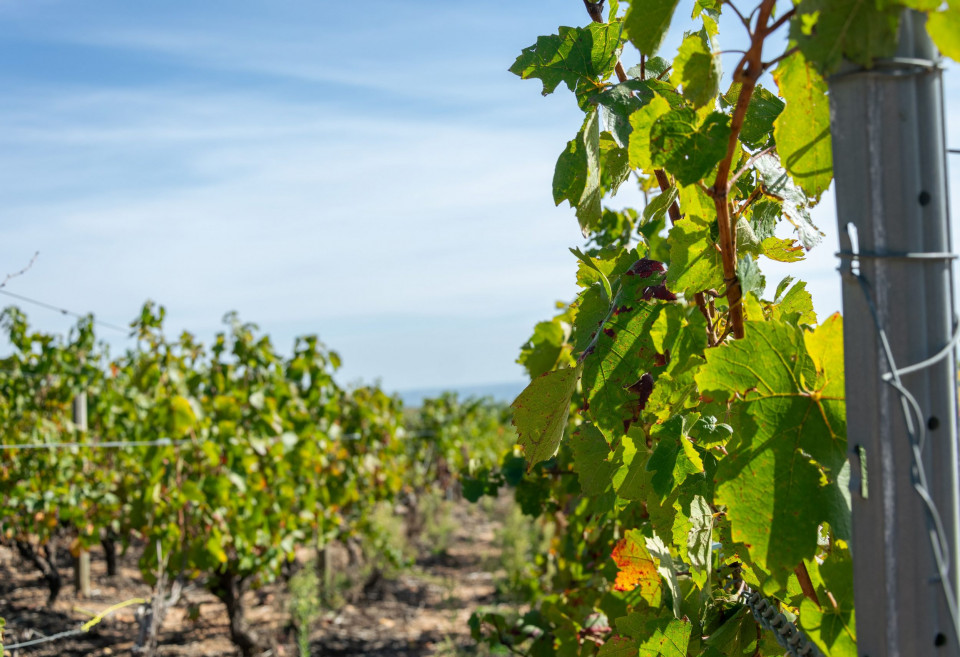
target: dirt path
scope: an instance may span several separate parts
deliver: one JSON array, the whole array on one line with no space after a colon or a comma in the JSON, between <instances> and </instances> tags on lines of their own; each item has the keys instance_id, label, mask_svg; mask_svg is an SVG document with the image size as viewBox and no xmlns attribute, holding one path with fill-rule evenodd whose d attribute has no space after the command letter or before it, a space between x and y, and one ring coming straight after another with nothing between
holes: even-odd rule
<instances>
[{"instance_id":1,"label":"dirt path","mask_svg":"<svg viewBox=\"0 0 960 657\"><path fill-rule=\"evenodd\" d=\"M463 501L452 507L453 528L446 551L436 556L421 548L415 566L394 576L369 581L353 601L322 615L311 635L311 654L328 656L363 655L391 656L454 655L471 644L467 621L477 606L495 604L495 589L490 567L496 562L497 550L495 544L496 514L488 514ZM0 615L8 620L5 637L8 644L39 638L74 628L112 605L138 597L150 597L151 589L143 583L135 561L140 553L132 549L120 559L117 577L106 577L105 562L98 550L92 553L92 599L78 600L70 580L71 568L60 566L66 584L53 608L44 607L46 591L36 572L7 548L0 546ZM187 587L179 605L169 611L160 635L162 656L237 655L229 640L227 620L221 603L201 587ZM87 633L17 651L14 657L90 656L129 655L138 630L137 604L118 610ZM247 621L269 647L264 656L295 657L298 653L288 608L289 595L285 582L279 581L245 595Z\"/></svg>"}]
</instances>

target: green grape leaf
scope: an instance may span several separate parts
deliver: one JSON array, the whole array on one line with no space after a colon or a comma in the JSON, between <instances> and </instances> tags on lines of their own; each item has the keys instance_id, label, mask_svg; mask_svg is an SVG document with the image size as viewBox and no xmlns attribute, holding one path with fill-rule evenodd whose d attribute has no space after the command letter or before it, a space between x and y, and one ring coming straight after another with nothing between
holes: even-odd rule
<instances>
[{"instance_id":1,"label":"green grape leaf","mask_svg":"<svg viewBox=\"0 0 960 657\"><path fill-rule=\"evenodd\" d=\"M667 33L679 0L632 0L624 18L624 31L626 36L641 53L649 57L655 55Z\"/></svg>"},{"instance_id":2,"label":"green grape leaf","mask_svg":"<svg viewBox=\"0 0 960 657\"><path fill-rule=\"evenodd\" d=\"M715 101L719 90L719 83L722 71L720 57L714 54L712 45L708 36L701 31L687 36L682 42L677 56L674 61L671 82L682 89L683 96L689 100L694 108L700 108Z\"/></svg>"},{"instance_id":3,"label":"green grape leaf","mask_svg":"<svg viewBox=\"0 0 960 657\"><path fill-rule=\"evenodd\" d=\"M748 254L738 260L736 270L741 287L742 293L746 295L751 292L755 294L758 299L761 297L765 289L765 278L754 260Z\"/></svg>"},{"instance_id":4,"label":"green grape leaf","mask_svg":"<svg viewBox=\"0 0 960 657\"><path fill-rule=\"evenodd\" d=\"M722 258L711 233L711 225L696 215L688 214L670 229L669 238L671 255L667 281L669 287L691 298L694 293L713 288L719 290L723 288L723 279Z\"/></svg>"},{"instance_id":5,"label":"green grape leaf","mask_svg":"<svg viewBox=\"0 0 960 657\"><path fill-rule=\"evenodd\" d=\"M695 110L690 109L679 109L662 116L655 120L650 130L650 146L652 164L662 166L675 176L681 185L691 185L705 178L726 154L730 132L730 116L717 112L710 113L700 126Z\"/></svg>"},{"instance_id":6,"label":"green grape leaf","mask_svg":"<svg viewBox=\"0 0 960 657\"><path fill-rule=\"evenodd\" d=\"M686 417L676 416L656 428L654 434L658 439L657 445L647 464L647 469L654 473L651 482L654 490L663 500L676 487L682 484L689 476L703 473L703 461L687 435ZM691 424L698 418L693 417Z\"/></svg>"},{"instance_id":7,"label":"green grape leaf","mask_svg":"<svg viewBox=\"0 0 960 657\"><path fill-rule=\"evenodd\" d=\"M608 17L607 22L611 23L617 20L618 16L619 8L619 0L610 0L609 4Z\"/></svg>"},{"instance_id":8,"label":"green grape leaf","mask_svg":"<svg viewBox=\"0 0 960 657\"><path fill-rule=\"evenodd\" d=\"M600 283L606 295L607 299L612 299L613 295L611 285L607 276L607 272L603 271L600 267L589 255L585 254L578 248L569 248L570 252L578 258L586 267L578 272L578 281L590 281L590 285L594 280Z\"/></svg>"},{"instance_id":9,"label":"green grape leaf","mask_svg":"<svg viewBox=\"0 0 960 657\"><path fill-rule=\"evenodd\" d=\"M814 225L807 208L808 200L803 190L793 182L782 167L776 157L768 153L755 160L754 166L759 174L768 193L782 199L782 206L784 215L793 225L804 248L810 249L821 241L823 233Z\"/></svg>"},{"instance_id":10,"label":"green grape leaf","mask_svg":"<svg viewBox=\"0 0 960 657\"><path fill-rule=\"evenodd\" d=\"M784 102L774 94L758 84L750 98L740 135L740 139L747 148L756 149L764 148L770 144L775 122L783 111L785 106Z\"/></svg>"},{"instance_id":11,"label":"green grape leaf","mask_svg":"<svg viewBox=\"0 0 960 657\"><path fill-rule=\"evenodd\" d=\"M679 193L680 205L685 215L694 215L712 221L716 218L716 206L713 199L698 185L688 185L680 188Z\"/></svg>"},{"instance_id":12,"label":"green grape leaf","mask_svg":"<svg viewBox=\"0 0 960 657\"><path fill-rule=\"evenodd\" d=\"M763 255L773 260L781 262L794 262L803 260L805 256L805 252L802 246L797 245L794 239L779 238L771 236L764 239L761 245Z\"/></svg>"},{"instance_id":13,"label":"green grape leaf","mask_svg":"<svg viewBox=\"0 0 960 657\"><path fill-rule=\"evenodd\" d=\"M582 78L601 82L612 73L618 59L621 25L617 23L592 23L584 28L559 27L559 34L538 37L536 44L524 49L509 70L523 79L538 78L543 82L543 96L552 93L560 83L565 83L571 91L575 91Z\"/></svg>"},{"instance_id":14,"label":"green grape leaf","mask_svg":"<svg viewBox=\"0 0 960 657\"><path fill-rule=\"evenodd\" d=\"M929 34L937 48L943 55L952 59L956 62L960 62L960 3L955 0L951 0L943 11L933 12L928 15L926 27Z\"/></svg>"},{"instance_id":15,"label":"green grape leaf","mask_svg":"<svg viewBox=\"0 0 960 657\"><path fill-rule=\"evenodd\" d=\"M727 424L719 422L715 416L702 416L690 430L690 435L700 444L707 445L711 445L719 443L724 443L733 435L733 430L731 426Z\"/></svg>"},{"instance_id":16,"label":"green grape leaf","mask_svg":"<svg viewBox=\"0 0 960 657\"><path fill-rule=\"evenodd\" d=\"M574 322L574 352L581 355L590 347L607 316L610 310L610 301L601 285L597 284L587 288L581 293L573 305L576 311Z\"/></svg>"},{"instance_id":17,"label":"green grape leaf","mask_svg":"<svg viewBox=\"0 0 960 657\"><path fill-rule=\"evenodd\" d=\"M620 187L628 178L631 171L628 158L628 152L625 147L621 147L609 132L602 132L600 136L599 147L600 183L603 189L607 190L611 196L615 195Z\"/></svg>"},{"instance_id":18,"label":"green grape leaf","mask_svg":"<svg viewBox=\"0 0 960 657\"><path fill-rule=\"evenodd\" d=\"M670 207L678 198L678 191L675 186L671 186L665 191L656 196L648 202L643 211L643 223L655 222L663 220L667 215Z\"/></svg>"},{"instance_id":19,"label":"green grape leaf","mask_svg":"<svg viewBox=\"0 0 960 657\"><path fill-rule=\"evenodd\" d=\"M645 500L651 488L651 473L646 469L646 464L652 452L646 443L646 436L641 429L633 428L623 437L619 455L623 465L613 474L613 484L618 496L627 500Z\"/></svg>"},{"instance_id":20,"label":"green grape leaf","mask_svg":"<svg viewBox=\"0 0 960 657\"><path fill-rule=\"evenodd\" d=\"M180 395L170 398L171 419L169 429L172 437L179 439L185 436L197 423L197 418L195 413L189 400Z\"/></svg>"},{"instance_id":21,"label":"green grape leaf","mask_svg":"<svg viewBox=\"0 0 960 657\"><path fill-rule=\"evenodd\" d=\"M707 638L705 642L708 648L705 657L753 657L756 653L758 634L757 624L748 608L744 605L734 615L727 620Z\"/></svg>"},{"instance_id":22,"label":"green grape leaf","mask_svg":"<svg viewBox=\"0 0 960 657\"><path fill-rule=\"evenodd\" d=\"M796 279L792 276L787 275L783 278L777 286L775 293L774 300L775 303L779 303L783 294Z\"/></svg>"},{"instance_id":23,"label":"green grape leaf","mask_svg":"<svg viewBox=\"0 0 960 657\"><path fill-rule=\"evenodd\" d=\"M856 644L856 631L853 607L843 608L834 608L826 605L822 609L805 597L800 604L800 625L805 633L823 652L831 657L854 657L858 655Z\"/></svg>"},{"instance_id":24,"label":"green grape leaf","mask_svg":"<svg viewBox=\"0 0 960 657\"><path fill-rule=\"evenodd\" d=\"M532 381L510 406L514 409L513 423L518 433L518 443L522 446L530 469L536 464L553 456L559 447L569 414L572 395L575 390L583 368L579 367L546 372Z\"/></svg>"},{"instance_id":25,"label":"green grape leaf","mask_svg":"<svg viewBox=\"0 0 960 657\"><path fill-rule=\"evenodd\" d=\"M781 95L786 101L786 106L774 122L774 136L781 161L786 170L807 196L817 201L832 181L832 151L830 131L829 102L827 96L827 85L823 78L803 57L799 52L782 61L773 74Z\"/></svg>"},{"instance_id":26,"label":"green grape leaf","mask_svg":"<svg viewBox=\"0 0 960 657\"><path fill-rule=\"evenodd\" d=\"M611 484L617 465L609 461L610 447L599 430L591 424L587 423L580 426L573 434L570 439L570 445L574 455L574 460L583 494L589 496L598 495L604 492Z\"/></svg>"},{"instance_id":27,"label":"green grape leaf","mask_svg":"<svg viewBox=\"0 0 960 657\"><path fill-rule=\"evenodd\" d=\"M597 652L597 657L636 657L638 649L635 641L630 638L618 636L613 636L604 643Z\"/></svg>"},{"instance_id":28,"label":"green grape leaf","mask_svg":"<svg viewBox=\"0 0 960 657\"><path fill-rule=\"evenodd\" d=\"M653 168L651 149L651 128L658 119L671 111L670 103L657 93L641 108L630 115L629 122L631 129L628 150L629 161L631 168L649 171Z\"/></svg>"},{"instance_id":29,"label":"green grape leaf","mask_svg":"<svg viewBox=\"0 0 960 657\"><path fill-rule=\"evenodd\" d=\"M686 657L693 626L688 620L663 617L645 623L639 639L639 652L638 657Z\"/></svg>"},{"instance_id":30,"label":"green grape leaf","mask_svg":"<svg viewBox=\"0 0 960 657\"><path fill-rule=\"evenodd\" d=\"M753 204L750 209L750 223L753 230L758 239L762 240L775 236L775 228L783 213L782 203L772 199L766 198Z\"/></svg>"},{"instance_id":31,"label":"green grape leaf","mask_svg":"<svg viewBox=\"0 0 960 657\"><path fill-rule=\"evenodd\" d=\"M707 362L695 377L703 395L732 399L738 422L738 444L727 443L729 455L721 460L717 471L716 503L726 505L735 541L750 546L750 557L784 583L795 565L816 554L818 527L824 521L843 526L847 521L830 502L837 475L845 461L846 444L843 385L841 321L837 315L813 333L805 336L800 329L775 321L747 322L746 338L706 352Z\"/></svg>"},{"instance_id":32,"label":"green grape leaf","mask_svg":"<svg viewBox=\"0 0 960 657\"><path fill-rule=\"evenodd\" d=\"M662 367L668 357L655 349L651 331L661 312L679 312L663 302L676 298L665 288L662 263L642 258L620 278L620 289L612 309L592 344L583 354L584 368L583 378L590 417L611 443L628 430L631 425L638 420L654 388L658 365Z\"/></svg>"},{"instance_id":33,"label":"green grape leaf","mask_svg":"<svg viewBox=\"0 0 960 657\"><path fill-rule=\"evenodd\" d=\"M813 306L811 294L806 290L806 283L801 281L793 286L774 308L774 317L783 320L793 313L800 313L799 323L803 324L816 324L817 318Z\"/></svg>"},{"instance_id":34,"label":"green grape leaf","mask_svg":"<svg viewBox=\"0 0 960 657\"><path fill-rule=\"evenodd\" d=\"M690 564L694 570L702 576L707 575L711 567L712 560L713 528L713 512L707 500L702 495L695 495L691 501L689 517L690 527L687 542L687 553ZM697 582L702 586L705 576Z\"/></svg>"},{"instance_id":35,"label":"green grape leaf","mask_svg":"<svg viewBox=\"0 0 960 657\"><path fill-rule=\"evenodd\" d=\"M903 10L899 3L875 3L862 0L802 0L797 7L798 14L791 22L790 38L797 42L804 56L821 71L827 73L834 72L844 58L868 68L872 66L875 58L891 56L896 50L899 13Z\"/></svg>"},{"instance_id":36,"label":"green grape leaf","mask_svg":"<svg viewBox=\"0 0 960 657\"><path fill-rule=\"evenodd\" d=\"M643 67L643 71L641 71L641 66L638 64L630 68L627 72L628 76L635 78L642 78L641 73L644 73L643 78L647 80L654 79L667 71L670 65L666 60L658 56L647 58Z\"/></svg>"},{"instance_id":37,"label":"green grape leaf","mask_svg":"<svg viewBox=\"0 0 960 657\"><path fill-rule=\"evenodd\" d=\"M687 314L668 312L662 314L655 323L651 333L655 349L660 353L667 355L665 369L660 372L656 379L656 385L644 413L647 420L663 421L699 403L699 393L693 378L702 361L702 355L707 346L706 319L698 312Z\"/></svg>"},{"instance_id":38,"label":"green grape leaf","mask_svg":"<svg viewBox=\"0 0 960 657\"><path fill-rule=\"evenodd\" d=\"M587 116L581 129L576 138L568 143L566 148L557 161L553 181L553 191L554 201L557 206L566 199L576 210L576 214L585 237L601 218L602 212L601 204L602 192L600 184L600 133L597 111L591 111Z\"/></svg>"},{"instance_id":39,"label":"green grape leaf","mask_svg":"<svg viewBox=\"0 0 960 657\"><path fill-rule=\"evenodd\" d=\"M604 124L612 134L620 146L627 146L632 129L628 117L654 99L654 94L648 81L631 79L619 84L613 85L594 96L592 100L600 106Z\"/></svg>"},{"instance_id":40,"label":"green grape leaf","mask_svg":"<svg viewBox=\"0 0 960 657\"><path fill-rule=\"evenodd\" d=\"M543 321L535 325L533 335L521 349L521 353L517 362L525 367L530 377L535 378L546 372L555 368L559 361L570 332L570 325L555 318L551 321Z\"/></svg>"},{"instance_id":41,"label":"green grape leaf","mask_svg":"<svg viewBox=\"0 0 960 657\"><path fill-rule=\"evenodd\" d=\"M701 16L704 12L716 14L720 13L722 5L722 0L696 0L691 17L695 19Z\"/></svg>"}]
</instances>

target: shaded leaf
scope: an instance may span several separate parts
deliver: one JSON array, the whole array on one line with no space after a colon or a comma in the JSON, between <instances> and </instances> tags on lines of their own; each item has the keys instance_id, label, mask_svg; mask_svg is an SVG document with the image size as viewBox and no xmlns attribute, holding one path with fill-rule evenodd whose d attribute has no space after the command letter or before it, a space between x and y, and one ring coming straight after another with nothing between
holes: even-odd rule
<instances>
[{"instance_id":1,"label":"shaded leaf","mask_svg":"<svg viewBox=\"0 0 960 657\"><path fill-rule=\"evenodd\" d=\"M722 159L726 153L730 132L730 116L714 111L700 124L696 112L691 109L680 109L659 117L650 128L650 147L653 165L662 166L675 176L681 185L691 185L705 178Z\"/></svg>"},{"instance_id":2,"label":"shaded leaf","mask_svg":"<svg viewBox=\"0 0 960 657\"><path fill-rule=\"evenodd\" d=\"M718 93L721 74L721 66L720 57L715 55L708 36L701 32L688 35L682 42L677 56L674 61L673 70L670 77L673 84L682 89L683 96L689 100L694 108L699 108L715 101Z\"/></svg>"},{"instance_id":3,"label":"shaded leaf","mask_svg":"<svg viewBox=\"0 0 960 657\"><path fill-rule=\"evenodd\" d=\"M587 116L581 129L576 138L568 143L566 148L557 161L553 181L553 190L554 202L558 205L566 199L576 210L576 214L584 235L588 234L592 227L600 220L602 212L601 206L602 192L600 185L600 136L599 123L596 111L592 111Z\"/></svg>"},{"instance_id":4,"label":"shaded leaf","mask_svg":"<svg viewBox=\"0 0 960 657\"><path fill-rule=\"evenodd\" d=\"M668 101L657 93L647 104L630 115L629 122L631 129L628 151L630 166L636 169L648 171L653 168L651 145L651 129L656 120L670 111L671 107Z\"/></svg>"},{"instance_id":5,"label":"shaded leaf","mask_svg":"<svg viewBox=\"0 0 960 657\"><path fill-rule=\"evenodd\" d=\"M523 79L538 78L543 82L543 96L552 93L560 83L565 83L571 91L575 91L581 77L601 82L612 73L618 57L621 27L619 23L593 23L583 28L559 27L559 34L538 37L536 44L524 49L509 70Z\"/></svg>"},{"instance_id":6,"label":"shaded leaf","mask_svg":"<svg viewBox=\"0 0 960 657\"><path fill-rule=\"evenodd\" d=\"M815 65L819 70L828 73L834 71L845 58L870 69L875 58L892 56L896 49L899 18L902 7L897 3L879 3L860 0L803 0L797 7L798 14L791 22L790 38L798 43L805 58Z\"/></svg>"},{"instance_id":7,"label":"shaded leaf","mask_svg":"<svg viewBox=\"0 0 960 657\"><path fill-rule=\"evenodd\" d=\"M571 398L581 374L581 367L546 372L532 381L510 406L514 409L513 423L518 432L518 442L523 448L528 461L528 468L553 456L559 446L569 415Z\"/></svg>"},{"instance_id":8,"label":"shaded leaf","mask_svg":"<svg viewBox=\"0 0 960 657\"><path fill-rule=\"evenodd\" d=\"M694 293L709 289L723 289L722 258L711 233L711 225L697 216L688 214L670 229L669 237L671 257L667 280L668 286L690 298Z\"/></svg>"},{"instance_id":9,"label":"shaded leaf","mask_svg":"<svg viewBox=\"0 0 960 657\"><path fill-rule=\"evenodd\" d=\"M600 106L604 124L620 145L626 147L629 142L630 133L632 129L629 120L632 113L640 109L655 97L648 81L628 80L622 83L611 86L593 97L593 101Z\"/></svg>"},{"instance_id":10,"label":"shaded leaf","mask_svg":"<svg viewBox=\"0 0 960 657\"><path fill-rule=\"evenodd\" d=\"M754 293L758 299L762 296L765 289L765 278L754 260L749 256L744 256L738 260L736 269L738 278L740 282L742 291L744 295L750 292Z\"/></svg>"},{"instance_id":11,"label":"shaded leaf","mask_svg":"<svg viewBox=\"0 0 960 657\"><path fill-rule=\"evenodd\" d=\"M570 439L570 445L574 455L574 460L581 487L582 493L589 496L601 494L611 484L617 465L609 461L610 448L602 434L594 425L588 423L580 426L573 434Z\"/></svg>"},{"instance_id":12,"label":"shaded leaf","mask_svg":"<svg viewBox=\"0 0 960 657\"><path fill-rule=\"evenodd\" d=\"M774 94L758 84L752 94L749 102L740 136L740 140L750 149L762 149L770 144L774 129L774 123L784 109L785 105L783 101Z\"/></svg>"},{"instance_id":13,"label":"shaded leaf","mask_svg":"<svg viewBox=\"0 0 960 657\"><path fill-rule=\"evenodd\" d=\"M659 49L667 33L679 0L633 0L624 18L624 31L626 36L640 52L647 56L654 56Z\"/></svg>"},{"instance_id":14,"label":"shaded leaf","mask_svg":"<svg viewBox=\"0 0 960 657\"><path fill-rule=\"evenodd\" d=\"M652 199L651 199L644 208L643 213L643 223L662 220L666 217L670 206L677 200L679 194L676 186L672 186Z\"/></svg>"},{"instance_id":15,"label":"shaded leaf","mask_svg":"<svg viewBox=\"0 0 960 657\"><path fill-rule=\"evenodd\" d=\"M633 639L625 637L615 636L609 639L602 645L597 653L597 657L635 657L638 649L636 643Z\"/></svg>"},{"instance_id":16,"label":"shaded leaf","mask_svg":"<svg viewBox=\"0 0 960 657\"><path fill-rule=\"evenodd\" d=\"M699 454L692 444L686 432L686 417L677 416L658 426L654 435L659 441L647 464L647 469L654 473L651 481L654 491L662 498L666 498L674 488L682 484L688 476L703 473L703 463ZM698 419L694 416L694 422Z\"/></svg>"}]
</instances>

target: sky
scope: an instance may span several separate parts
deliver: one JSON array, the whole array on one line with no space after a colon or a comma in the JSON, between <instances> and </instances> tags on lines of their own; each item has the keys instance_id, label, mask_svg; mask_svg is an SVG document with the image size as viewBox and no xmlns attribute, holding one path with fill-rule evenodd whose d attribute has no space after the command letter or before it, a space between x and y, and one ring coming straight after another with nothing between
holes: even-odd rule
<instances>
[{"instance_id":1,"label":"sky","mask_svg":"<svg viewBox=\"0 0 960 657\"><path fill-rule=\"evenodd\" d=\"M553 205L550 184L557 155L578 130L583 116L565 89L544 99L537 81L522 81L506 71L521 49L559 26L587 23L581 0L450 2L414 0L353 3L322 0L142 0L0 0L0 274L18 271L39 251L33 267L7 284L7 290L125 326L148 298L166 306L168 336L186 329L209 341L231 309L269 334L280 352L289 353L295 335L314 333L343 357L342 383L379 380L388 390L457 387L522 380L524 371L513 361L535 323L552 315L554 301L574 298L576 260L567 249L583 244L572 209ZM763 267L772 286L787 272L807 280L821 316L840 308L834 201L829 192L813 215L828 237L799 266ZM74 320L20 302L36 329L66 331ZM954 67L946 73L948 107L960 107L960 81ZM115 351L131 345L122 332L98 329ZM947 128L960 148L960 116L953 110ZM622 191L609 206L635 205L640 195ZM684 25L677 24L663 49L675 53ZM725 20L723 33L740 33Z\"/></svg>"}]
</instances>

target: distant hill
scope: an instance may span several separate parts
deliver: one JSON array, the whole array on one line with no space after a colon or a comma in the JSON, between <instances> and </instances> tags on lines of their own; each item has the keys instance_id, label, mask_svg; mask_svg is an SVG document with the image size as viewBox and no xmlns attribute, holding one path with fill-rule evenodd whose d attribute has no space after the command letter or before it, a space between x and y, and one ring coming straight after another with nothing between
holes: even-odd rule
<instances>
[{"instance_id":1,"label":"distant hill","mask_svg":"<svg viewBox=\"0 0 960 657\"><path fill-rule=\"evenodd\" d=\"M514 382L465 386L456 386L444 388L426 388L405 390L396 392L404 402L405 407L412 408L419 407L425 398L439 397L443 392L452 391L457 393L462 400L469 397L491 397L496 400L508 403L512 402L526 386L528 382Z\"/></svg>"}]
</instances>

